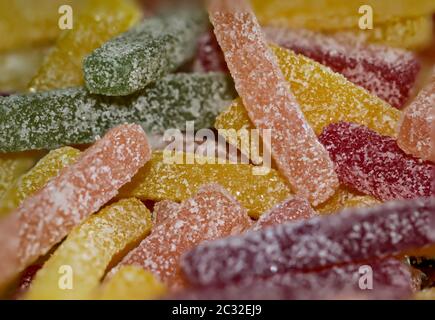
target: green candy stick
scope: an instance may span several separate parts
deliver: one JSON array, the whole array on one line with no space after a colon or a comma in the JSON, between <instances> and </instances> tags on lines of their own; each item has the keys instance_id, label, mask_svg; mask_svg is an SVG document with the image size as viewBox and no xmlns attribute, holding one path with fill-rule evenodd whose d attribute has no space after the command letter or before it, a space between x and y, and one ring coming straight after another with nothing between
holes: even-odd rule
<instances>
[{"instance_id":1,"label":"green candy stick","mask_svg":"<svg viewBox=\"0 0 435 320\"><path fill-rule=\"evenodd\" d=\"M174 71L194 56L198 37L207 27L207 16L202 10L196 9L181 10L162 16L148 19L129 31L109 41L85 58L83 65L86 85L91 93L113 96L129 95L144 88L151 83Z\"/></svg>"},{"instance_id":2,"label":"green candy stick","mask_svg":"<svg viewBox=\"0 0 435 320\"><path fill-rule=\"evenodd\" d=\"M225 108L235 96L233 83L229 77L220 73L209 74L175 74L169 75L146 88L131 95L123 97L111 97L91 94L84 88L70 88L30 94L16 95L0 98L0 152L12 152L39 149L54 149L61 146L91 143L98 137L103 135L111 128L124 123L139 123L149 135L155 135L163 133L165 129L177 128L182 130L185 126L187 121L194 121L197 129L212 127L216 115Z\"/></svg>"}]
</instances>

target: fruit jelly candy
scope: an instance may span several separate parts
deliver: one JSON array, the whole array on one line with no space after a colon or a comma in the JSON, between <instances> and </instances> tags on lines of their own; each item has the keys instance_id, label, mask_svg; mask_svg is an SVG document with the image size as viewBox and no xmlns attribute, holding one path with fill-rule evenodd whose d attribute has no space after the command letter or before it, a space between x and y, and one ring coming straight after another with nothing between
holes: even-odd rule
<instances>
[{"instance_id":1,"label":"fruit jelly candy","mask_svg":"<svg viewBox=\"0 0 435 320\"><path fill-rule=\"evenodd\" d=\"M331 123L342 121L360 123L383 135L395 136L397 124L400 118L401 112L384 101L345 79L342 75L335 73L330 69L306 57L296 54L289 50L273 47L275 53L286 78L308 122L317 134L321 133L324 127ZM216 129L232 129L239 130L243 128L250 130L253 126L240 99L238 99L225 111L218 116L215 123ZM244 154L249 154L247 150L242 150Z\"/></svg>"},{"instance_id":2,"label":"fruit jelly candy","mask_svg":"<svg viewBox=\"0 0 435 320\"><path fill-rule=\"evenodd\" d=\"M411 52L379 45L368 44L348 36L329 36L307 30L300 30L284 28L270 27L264 29L268 40L282 47L292 50L298 54L302 54L320 63L329 67L335 72L342 74L351 82L362 87L397 108L401 108L407 100L415 83L417 75L420 69L420 64L416 56Z\"/></svg>"},{"instance_id":3,"label":"fruit jelly candy","mask_svg":"<svg viewBox=\"0 0 435 320\"><path fill-rule=\"evenodd\" d=\"M268 277L258 277L248 278L241 281L227 284L223 286L210 286L193 288L175 294L175 298L182 299L220 300L235 299L261 300L266 299L286 299L290 300L309 299L326 299L361 298L365 299L386 298L392 299L409 298L412 293L412 276L408 266L393 258L371 261L365 264L350 264L307 273L293 271ZM361 290L359 284L361 276L359 269L364 266L370 267L373 275L373 290Z\"/></svg>"},{"instance_id":4,"label":"fruit jelly candy","mask_svg":"<svg viewBox=\"0 0 435 320\"><path fill-rule=\"evenodd\" d=\"M52 151L43 158L28 172L23 175L12 184L0 198L0 217L4 216L14 209L16 209L25 198L39 190L52 178L58 175L63 168L75 162L80 154L79 150L69 147L66 147Z\"/></svg>"},{"instance_id":5,"label":"fruit jelly candy","mask_svg":"<svg viewBox=\"0 0 435 320\"><path fill-rule=\"evenodd\" d=\"M264 145L271 153L279 170L286 179L296 194L306 197L314 205L320 204L333 195L338 185L338 180L333 168L333 164L326 151L317 139L316 135L307 123L298 104L289 90L289 86L280 69L276 58L268 46L264 35L247 1L243 0L233 2L228 0L223 1L213 0L210 5L209 12L216 36L225 56L230 71L235 81L236 88L244 103L249 117L258 129L273 129L271 133L271 141Z\"/></svg>"},{"instance_id":6,"label":"fruit jelly candy","mask_svg":"<svg viewBox=\"0 0 435 320\"><path fill-rule=\"evenodd\" d=\"M41 44L46 44L52 42L60 33L58 22L60 16L58 10L61 5L74 5L83 1L64 0L40 0L36 1L8 0L0 0L0 37L2 40L0 43L0 51L6 51L24 47L26 48Z\"/></svg>"},{"instance_id":7,"label":"fruit jelly candy","mask_svg":"<svg viewBox=\"0 0 435 320\"><path fill-rule=\"evenodd\" d=\"M180 204L176 202L169 200L164 200L156 203L154 206L153 216L155 225L159 225L161 224L172 216L177 215L178 209L180 208Z\"/></svg>"},{"instance_id":8,"label":"fruit jelly candy","mask_svg":"<svg viewBox=\"0 0 435 320\"><path fill-rule=\"evenodd\" d=\"M291 192L282 177L273 168L267 175L255 175L253 171L255 167L248 164L242 164L218 163L218 159L214 159L214 163L207 163L205 158L195 156L196 164L170 164L166 162L162 152L154 152L151 161L146 164L133 179L130 183L120 190L119 197L136 197L142 200L171 200L177 202L183 201L194 195L203 184L210 183L216 183L221 185L227 190L247 209L250 216L256 219L261 214L287 198ZM181 154L182 159L187 159L187 154Z\"/></svg>"},{"instance_id":9,"label":"fruit jelly candy","mask_svg":"<svg viewBox=\"0 0 435 320\"><path fill-rule=\"evenodd\" d=\"M414 298L417 300L435 300L435 288L428 288L430 289L426 289L415 294Z\"/></svg>"},{"instance_id":10,"label":"fruit jelly candy","mask_svg":"<svg viewBox=\"0 0 435 320\"><path fill-rule=\"evenodd\" d=\"M359 209L348 209L339 214L279 225L259 231L206 243L198 246L182 258L181 265L185 275L191 283L203 285L225 283L253 276L268 276L293 270L308 271L353 262L361 262L395 255L414 248L418 248L435 243L435 198L391 202L379 206Z\"/></svg>"},{"instance_id":11,"label":"fruit jelly candy","mask_svg":"<svg viewBox=\"0 0 435 320\"><path fill-rule=\"evenodd\" d=\"M82 12L79 12L73 29L65 31L59 38L53 49L45 59L43 64L32 80L29 86L31 91L38 91L79 86L84 84L82 68L82 62L84 57L99 47L105 42L121 33L126 31L134 24L138 21L141 15L140 9L130 1L120 0L90 0Z\"/></svg>"},{"instance_id":12,"label":"fruit jelly candy","mask_svg":"<svg viewBox=\"0 0 435 320\"><path fill-rule=\"evenodd\" d=\"M361 5L370 5L373 9L373 20L376 21L375 25L397 19L431 14L435 9L434 1L428 0L417 1L409 0L389 0L385 1L369 0L351 0L347 1L339 0L289 1L273 0L269 1L255 0L251 0L252 4L256 13L261 23L265 25L269 24L274 25L294 27L328 31L349 28L357 28L362 15L358 12Z\"/></svg>"},{"instance_id":13,"label":"fruit jelly candy","mask_svg":"<svg viewBox=\"0 0 435 320\"><path fill-rule=\"evenodd\" d=\"M407 107L403 113L399 127L398 125L399 130L397 142L400 148L407 153L423 159L435 162L435 131L434 127L435 119L435 69L434 67L431 78L426 86L419 94L415 100Z\"/></svg>"},{"instance_id":14,"label":"fruit jelly candy","mask_svg":"<svg viewBox=\"0 0 435 320\"><path fill-rule=\"evenodd\" d=\"M27 299L33 300L50 299L60 300L83 299L90 298L99 285L100 281L104 275L107 268L114 258L119 255L149 234L151 227L151 215L148 209L137 199L124 199L103 209L97 214L90 217L81 224L72 230L65 240L37 273L25 297ZM64 266L68 266L72 272L73 280L73 289L67 290L59 286L60 278L59 271Z\"/></svg>"},{"instance_id":15,"label":"fruit jelly candy","mask_svg":"<svg viewBox=\"0 0 435 320\"><path fill-rule=\"evenodd\" d=\"M85 58L83 67L86 85L90 92L107 95L127 95L142 89L151 83L158 80L167 74L175 70L195 55L197 38L206 27L206 16L202 10L193 9L191 10L181 10L158 17L146 19L142 23L131 30L109 41Z\"/></svg>"},{"instance_id":16,"label":"fruit jelly candy","mask_svg":"<svg viewBox=\"0 0 435 320\"><path fill-rule=\"evenodd\" d=\"M371 196L360 193L341 185L335 194L325 203L315 208L316 212L320 214L331 214L339 212L346 208L359 208L373 206L381 204L382 202Z\"/></svg>"},{"instance_id":17,"label":"fruit jelly candy","mask_svg":"<svg viewBox=\"0 0 435 320\"><path fill-rule=\"evenodd\" d=\"M225 104L234 97L232 81L225 75L213 73L208 74L181 74L169 75L143 90L133 95L121 98L92 95L83 88L72 88L20 95L14 95L0 99L0 152L5 152L34 149L52 149L66 145L92 143L98 136L102 136L106 131L113 127L127 122L140 124L148 134L163 133L166 128L185 128L187 121L195 120L195 127L200 128L206 128L211 126L217 114Z\"/></svg>"},{"instance_id":18,"label":"fruit jelly candy","mask_svg":"<svg viewBox=\"0 0 435 320\"><path fill-rule=\"evenodd\" d=\"M166 293L166 286L156 279L154 275L150 272L146 271L139 267L133 266L126 266L121 268L113 277L103 284L97 297L101 300L145 300L158 299Z\"/></svg>"},{"instance_id":19,"label":"fruit jelly candy","mask_svg":"<svg viewBox=\"0 0 435 320\"><path fill-rule=\"evenodd\" d=\"M30 48L5 52L0 54L0 92L21 92L27 90L28 84L42 63L45 55L47 55L48 47L44 46L42 47Z\"/></svg>"},{"instance_id":20,"label":"fruit jelly candy","mask_svg":"<svg viewBox=\"0 0 435 320\"><path fill-rule=\"evenodd\" d=\"M267 212L261 215L254 227L253 230L260 230L267 227L274 225L281 224L286 222L291 221L302 219L309 219L315 216L316 214L309 204L306 199L295 197L290 197Z\"/></svg>"},{"instance_id":21,"label":"fruit jelly candy","mask_svg":"<svg viewBox=\"0 0 435 320\"><path fill-rule=\"evenodd\" d=\"M4 248L2 253L7 259L0 259L0 287L4 286L29 265L45 254L88 216L97 211L117 194L119 188L131 179L137 172L149 159L151 154L145 133L138 125L121 125L109 131L105 136L84 152L75 163L64 169L42 189L24 200L18 209L0 221L0 246Z\"/></svg>"},{"instance_id":22,"label":"fruit jelly candy","mask_svg":"<svg viewBox=\"0 0 435 320\"><path fill-rule=\"evenodd\" d=\"M198 46L193 68L197 72L229 72L224 58L218 43L212 31L209 31L201 36L198 41Z\"/></svg>"},{"instance_id":23,"label":"fruit jelly candy","mask_svg":"<svg viewBox=\"0 0 435 320\"><path fill-rule=\"evenodd\" d=\"M0 154L0 198L2 197L5 191L9 188L11 184L34 165L36 160L36 154L27 152L25 153L18 153Z\"/></svg>"},{"instance_id":24,"label":"fruit jelly candy","mask_svg":"<svg viewBox=\"0 0 435 320\"><path fill-rule=\"evenodd\" d=\"M246 211L228 192L218 185L209 184L202 187L196 195L182 203L176 215L172 216L161 224L155 227L150 236L143 240L141 244L124 258L118 266L137 265L151 272L164 282L172 286L180 282L178 271L180 256L203 241L216 239L235 234L239 234L250 227L250 222Z\"/></svg>"},{"instance_id":25,"label":"fruit jelly candy","mask_svg":"<svg viewBox=\"0 0 435 320\"><path fill-rule=\"evenodd\" d=\"M435 168L435 164L405 154L398 146L395 140L389 137L382 136L358 124L341 122L327 126L319 138L329 152L335 164L337 173L342 184L346 185L363 193L371 195L380 200L409 199L420 197L427 197L435 195L435 190L431 190L431 185Z\"/></svg>"}]
</instances>

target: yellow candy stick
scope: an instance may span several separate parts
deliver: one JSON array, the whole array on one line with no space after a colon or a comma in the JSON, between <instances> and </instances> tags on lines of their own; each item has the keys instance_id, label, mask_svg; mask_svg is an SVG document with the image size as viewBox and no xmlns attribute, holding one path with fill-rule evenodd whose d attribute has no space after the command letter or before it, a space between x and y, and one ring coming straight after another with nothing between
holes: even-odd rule
<instances>
[{"instance_id":1,"label":"yellow candy stick","mask_svg":"<svg viewBox=\"0 0 435 320\"><path fill-rule=\"evenodd\" d=\"M100 281L109 267L116 263L119 258L137 244L151 231L151 215L148 209L137 199L125 199L109 206L89 218L79 226L74 229L44 265L42 269L38 272L25 298L30 299L85 299L92 298L99 286Z\"/></svg>"},{"instance_id":2,"label":"yellow candy stick","mask_svg":"<svg viewBox=\"0 0 435 320\"><path fill-rule=\"evenodd\" d=\"M273 46L273 50L277 57L282 70L308 122L317 134L321 133L324 127L332 123L343 121L359 123L383 135L395 136L397 124L400 117L400 111L394 108L387 103L362 88L351 83L341 75L322 65L304 56L296 54L292 51ZM217 117L215 124L216 129L227 129L219 133L229 141L228 133L230 129L241 130L254 128L240 99L236 99L231 106ZM238 143L238 148L249 157L249 151ZM252 160L256 162L257 158Z\"/></svg>"},{"instance_id":3,"label":"yellow candy stick","mask_svg":"<svg viewBox=\"0 0 435 320\"><path fill-rule=\"evenodd\" d=\"M50 179L58 175L61 169L73 163L77 159L80 154L79 150L69 147L65 147L52 151L43 158L28 172L23 175L11 185L9 187L0 198L0 218L19 206L23 199L42 188Z\"/></svg>"},{"instance_id":4,"label":"yellow candy stick","mask_svg":"<svg viewBox=\"0 0 435 320\"><path fill-rule=\"evenodd\" d=\"M253 218L258 218L261 214L288 197L290 190L277 171L272 169L267 175L253 175L254 166L246 164L218 164L216 158L214 164L209 163L201 164L165 164L162 152L154 152L152 158L139 172L132 181L120 190L119 197L136 197L142 200L152 200L156 201L169 200L181 202L189 198L197 192L200 186L211 183L216 183L221 185L233 195L248 211Z\"/></svg>"},{"instance_id":5,"label":"yellow candy stick","mask_svg":"<svg viewBox=\"0 0 435 320\"><path fill-rule=\"evenodd\" d=\"M90 0L84 10L78 14L74 28L63 33L58 40L54 48L45 60L38 72L29 85L31 91L38 91L49 90L55 88L61 88L79 86L83 84L82 62L84 57L107 41L121 33L126 31L140 19L141 13L140 9L130 0Z\"/></svg>"},{"instance_id":6,"label":"yellow candy stick","mask_svg":"<svg viewBox=\"0 0 435 320\"><path fill-rule=\"evenodd\" d=\"M346 29L351 28L358 28L360 19L365 12L360 13L359 8L364 5L369 5L373 10L373 18L374 24L384 23L401 18L424 16L432 14L435 10L435 4L433 0L381 0L310 0L312 1L300 0L285 1L279 0L251 0L254 9L261 23L263 24L287 26L295 28L305 28L322 31Z\"/></svg>"},{"instance_id":7,"label":"yellow candy stick","mask_svg":"<svg viewBox=\"0 0 435 320\"><path fill-rule=\"evenodd\" d=\"M163 296L168 291L165 285L156 279L152 273L136 266L124 266L113 276L104 282L97 296L97 299L102 300L148 300L157 299Z\"/></svg>"},{"instance_id":8,"label":"yellow candy stick","mask_svg":"<svg viewBox=\"0 0 435 320\"><path fill-rule=\"evenodd\" d=\"M415 293L414 298L414 299L419 300L435 300L435 288L430 288L432 289L428 289Z\"/></svg>"}]
</instances>

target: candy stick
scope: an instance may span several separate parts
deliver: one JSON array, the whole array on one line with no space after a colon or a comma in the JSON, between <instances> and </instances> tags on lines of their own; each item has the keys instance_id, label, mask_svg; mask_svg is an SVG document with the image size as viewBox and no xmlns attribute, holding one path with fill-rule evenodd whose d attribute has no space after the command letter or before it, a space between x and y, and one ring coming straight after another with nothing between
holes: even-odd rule
<instances>
[{"instance_id":1,"label":"candy stick","mask_svg":"<svg viewBox=\"0 0 435 320\"><path fill-rule=\"evenodd\" d=\"M434 68L431 78L426 86L419 94L409 107L406 108L404 112L399 126L399 130L397 142L401 149L407 153L423 159L435 162L435 131L434 127L435 117L435 70Z\"/></svg>"},{"instance_id":2,"label":"candy stick","mask_svg":"<svg viewBox=\"0 0 435 320\"><path fill-rule=\"evenodd\" d=\"M0 154L0 199L4 193L16 179L17 179L34 165L37 158L37 153L10 153L8 154Z\"/></svg>"},{"instance_id":3,"label":"candy stick","mask_svg":"<svg viewBox=\"0 0 435 320\"><path fill-rule=\"evenodd\" d=\"M299 195L308 198L313 205L320 204L333 195L338 184L331 160L304 118L299 106L293 96L289 91L289 86L284 77L272 52L267 45L265 38L255 17L246 1L224 1L212 0L209 9L211 21L214 26L216 36L225 56L230 71L235 81L236 88L243 100L249 117L258 129L272 129L271 142L264 145L271 151L277 166L292 188Z\"/></svg>"},{"instance_id":4,"label":"candy stick","mask_svg":"<svg viewBox=\"0 0 435 320\"><path fill-rule=\"evenodd\" d=\"M198 46L195 60L193 66L194 72L228 72L227 66L221 50L214 34L212 31L206 33L201 36L198 42Z\"/></svg>"},{"instance_id":5,"label":"candy stick","mask_svg":"<svg viewBox=\"0 0 435 320\"><path fill-rule=\"evenodd\" d=\"M24 199L42 188L50 179L58 175L62 169L76 161L80 154L79 150L69 147L65 147L51 152L43 158L28 172L23 175L11 185L8 188L0 199L0 217L5 215L17 208Z\"/></svg>"},{"instance_id":6,"label":"candy stick","mask_svg":"<svg viewBox=\"0 0 435 320\"><path fill-rule=\"evenodd\" d=\"M383 205L369 208L346 210L338 215L315 218L305 221L284 224L258 231L202 244L197 247L184 256L181 262L182 270L190 283L203 285L227 283L243 278L268 276L293 270L308 271L353 262L362 262L394 255L435 243L435 198L387 203Z\"/></svg>"},{"instance_id":7,"label":"candy stick","mask_svg":"<svg viewBox=\"0 0 435 320\"><path fill-rule=\"evenodd\" d=\"M153 216L155 225L159 225L161 224L166 220L171 218L172 216L177 215L177 213L180 207L180 203L174 202L170 200L164 200L156 203L154 206Z\"/></svg>"},{"instance_id":8,"label":"candy stick","mask_svg":"<svg viewBox=\"0 0 435 320\"><path fill-rule=\"evenodd\" d=\"M129 181L148 160L151 154L145 133L138 125L123 125L109 131L105 136L82 154L76 163L64 169L42 189L35 194L25 199L20 207L0 222L0 242L5 258L0 259L0 287L2 288L30 264L45 254L88 216L97 211L108 201L116 195L120 187Z\"/></svg>"},{"instance_id":9,"label":"candy stick","mask_svg":"<svg viewBox=\"0 0 435 320\"><path fill-rule=\"evenodd\" d=\"M87 88L93 93L115 96L128 95L144 88L151 83L158 80L167 74L175 70L194 56L197 38L205 29L206 21L204 11L197 9L184 9L159 17L146 19L138 26L103 45L86 58L83 66Z\"/></svg>"},{"instance_id":10,"label":"candy stick","mask_svg":"<svg viewBox=\"0 0 435 320\"><path fill-rule=\"evenodd\" d=\"M154 229L150 236L143 240L141 244L123 259L117 268L127 265L137 265L153 273L161 280L171 286L179 286L181 281L178 271L179 260L181 255L205 240L211 240L242 232L250 227L250 222L246 210L225 190L218 185L206 185L192 198L182 203L176 215L172 216Z\"/></svg>"},{"instance_id":11,"label":"candy stick","mask_svg":"<svg viewBox=\"0 0 435 320\"><path fill-rule=\"evenodd\" d=\"M435 170L435 164L406 155L397 145L396 141L390 137L382 136L360 125L343 122L332 124L327 127L319 138L329 152L331 157L335 163L337 173L341 183L359 191L373 196L380 200L409 199L434 196L435 191L431 188Z\"/></svg>"},{"instance_id":12,"label":"candy stick","mask_svg":"<svg viewBox=\"0 0 435 320\"><path fill-rule=\"evenodd\" d=\"M148 134L162 133L169 128L185 129L186 121L195 121L195 127L199 129L211 126L217 114L234 96L231 80L223 74L181 74L169 75L142 91L124 98L99 96L93 95L82 88L62 89L44 92L10 96L0 99L0 152L6 152L35 149L53 149L67 145L92 143L98 137L103 135L110 129L125 122L140 124Z\"/></svg>"}]
</instances>

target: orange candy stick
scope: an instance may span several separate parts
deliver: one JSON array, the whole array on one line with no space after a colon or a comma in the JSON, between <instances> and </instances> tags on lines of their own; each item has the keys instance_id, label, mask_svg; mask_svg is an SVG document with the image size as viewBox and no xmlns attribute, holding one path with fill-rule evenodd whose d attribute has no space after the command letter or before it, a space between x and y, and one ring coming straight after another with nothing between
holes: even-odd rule
<instances>
[{"instance_id":1,"label":"orange candy stick","mask_svg":"<svg viewBox=\"0 0 435 320\"><path fill-rule=\"evenodd\" d=\"M338 185L338 180L332 163L327 152L319 142L314 132L305 119L295 99L272 51L269 47L256 18L246 0L211 0L209 10L211 22L214 26L216 36L225 56L229 69L236 84L236 88L242 99L252 122L261 132L265 129L271 129L271 141L265 143L265 147L270 150L278 168L297 194L306 198L314 205L320 204L333 195Z\"/></svg>"},{"instance_id":2,"label":"orange candy stick","mask_svg":"<svg viewBox=\"0 0 435 320\"><path fill-rule=\"evenodd\" d=\"M155 225L159 225L161 224L172 216L176 215L180 207L180 204L176 202L169 200L165 200L158 202L154 205L153 216L153 220Z\"/></svg>"},{"instance_id":3,"label":"orange candy stick","mask_svg":"<svg viewBox=\"0 0 435 320\"><path fill-rule=\"evenodd\" d=\"M401 122L399 126L399 130L397 142L400 148L407 153L423 159L435 162L435 70L434 68L431 77L431 78L426 86L419 94L410 106L404 111Z\"/></svg>"},{"instance_id":4,"label":"orange candy stick","mask_svg":"<svg viewBox=\"0 0 435 320\"><path fill-rule=\"evenodd\" d=\"M146 135L139 125L122 125L109 131L105 136L84 152L74 164L65 168L41 190L24 200L20 206L6 218L0 222L0 231L7 230L12 230L7 237L0 235L0 247L7 248L5 257L0 258L0 288L12 280L29 265L40 257L48 253L51 248L62 240L72 229L83 221L86 217L99 210L102 206L116 195L119 188L130 180L137 172L150 158L151 154Z\"/></svg>"},{"instance_id":5,"label":"orange candy stick","mask_svg":"<svg viewBox=\"0 0 435 320\"><path fill-rule=\"evenodd\" d=\"M182 254L196 246L203 241L216 239L240 233L251 226L247 211L224 189L220 185L211 184L202 187L196 195L181 204L175 215L171 215L161 224L155 227L150 236L143 240L141 244L127 255L115 269L110 272L111 276L121 267L127 265L137 265L153 273L162 281L173 287L182 283L181 275L178 271L179 263Z\"/></svg>"},{"instance_id":6,"label":"orange candy stick","mask_svg":"<svg viewBox=\"0 0 435 320\"><path fill-rule=\"evenodd\" d=\"M267 227L301 219L309 219L317 215L308 202L308 201L302 198L295 197L291 197L279 204L266 213L260 216L259 220L256 223L253 228L253 230L259 230Z\"/></svg>"}]
</instances>

